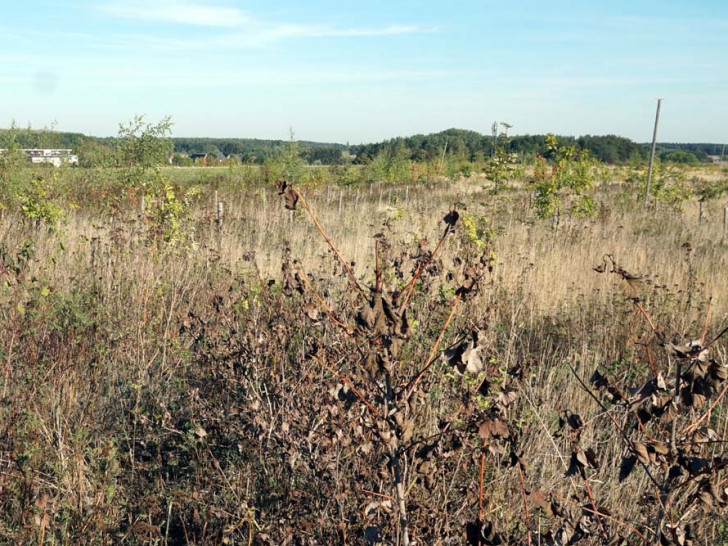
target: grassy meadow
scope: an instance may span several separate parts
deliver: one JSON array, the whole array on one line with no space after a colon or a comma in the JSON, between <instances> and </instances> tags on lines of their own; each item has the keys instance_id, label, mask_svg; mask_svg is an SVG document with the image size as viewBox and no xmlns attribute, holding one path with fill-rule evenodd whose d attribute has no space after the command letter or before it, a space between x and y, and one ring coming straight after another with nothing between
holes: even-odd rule
<instances>
[{"instance_id":1,"label":"grassy meadow","mask_svg":"<svg viewBox=\"0 0 728 546\"><path fill-rule=\"evenodd\" d=\"M595 174L593 215L537 215L531 167L496 191L482 174L396 183L340 182L334 169L316 168L291 187L274 187L259 167L163 168L143 188L120 185L115 171L100 169L25 170L15 178L16 196L0 212L0 544L421 544L728 544L728 456L726 452L726 338L719 336L728 321L728 242L724 230L725 197L644 206L631 167L609 167ZM727 178L723 169L704 166L685 168L684 178L694 185Z\"/></svg>"}]
</instances>

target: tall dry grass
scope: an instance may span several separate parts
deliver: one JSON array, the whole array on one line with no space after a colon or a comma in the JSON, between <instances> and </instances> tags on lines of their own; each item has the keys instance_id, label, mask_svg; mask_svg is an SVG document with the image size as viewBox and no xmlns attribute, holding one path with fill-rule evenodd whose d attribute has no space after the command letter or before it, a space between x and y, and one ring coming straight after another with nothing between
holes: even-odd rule
<instances>
[{"instance_id":1,"label":"tall dry grass","mask_svg":"<svg viewBox=\"0 0 728 546\"><path fill-rule=\"evenodd\" d=\"M69 210L64 224L54 232L22 223L21 215L5 212L0 227L0 242L11 256L30 238L34 241L34 257L20 273L7 273L2 299L3 424L0 428L0 537L9 543L68 543L88 538L95 543L242 543L279 544L295 530L298 544L361 543L361 530L372 522L383 527L384 515L361 515L361 507L388 494L385 490L358 492L353 506L316 497L317 488L334 499L346 465L326 465L327 485L320 485L307 470L292 470L296 456L279 433L280 427L318 431L309 442L331 442L345 427L327 429L324 418L302 416L293 409L326 405L331 377L301 358L311 337L321 335L335 348L341 344L330 330L320 334L294 306L279 297L281 269L286 247L332 305L348 298L331 253L302 212L284 210L273 188L219 188L216 194L225 211L221 230L216 224L212 189L202 192L185 227L192 243L170 249L150 235L151 221L139 215L139 202L129 203L113 220L90 206ZM601 207L595 219L562 217L557 227L536 218L525 187L494 196L479 180L402 187L308 188L303 193L325 228L364 283L374 282L373 236L382 230L408 260L422 238L434 245L444 229L439 220L453 206L493 229L497 265L490 283L454 320L454 330L487 325L487 363L496 370L524 369L524 378L518 385L518 408L507 411L519 429L528 489L552 489L564 481L570 451L569 436L557 432L562 411L579 412L585 423L583 442L600 447L604 460L618 461L624 449L604 425L604 415L564 367L567 362L584 378L600 367L628 380L644 377L650 332L628 299L638 296L666 334L682 341L699 337L709 307L709 331L718 331L728 316L727 241L722 238L722 203L711 204L699 224L696 202L682 210L644 210L616 184L605 184L598 193ZM440 536L443 544L463 543L463 522L477 514L477 466L467 455L453 460L432 498L442 498L443 518L433 518L429 537ZM487 517L503 529L523 528L522 505L513 473L495 464L486 471ZM601 467L593 481L594 493L621 519L642 525L639 493L650 488L643 474L618 486L614 464ZM430 395L430 430L438 431L438 419L454 410L451 396L471 388L438 364L447 379ZM443 290L415 310L421 339L441 325L448 284L442 280ZM645 276L632 294L618 279L593 272L610 253L624 269ZM453 240L441 253L444 272L450 269L464 248ZM725 404L716 409L712 424L726 432ZM726 536L719 519L708 519L709 537ZM304 379L311 376L327 387L312 391ZM338 455L348 459L358 452L344 444ZM301 455L315 469L314 447ZM584 484L570 480L566 491L580 492ZM725 360L725 342L714 353ZM323 525L316 511L332 519Z\"/></svg>"}]
</instances>

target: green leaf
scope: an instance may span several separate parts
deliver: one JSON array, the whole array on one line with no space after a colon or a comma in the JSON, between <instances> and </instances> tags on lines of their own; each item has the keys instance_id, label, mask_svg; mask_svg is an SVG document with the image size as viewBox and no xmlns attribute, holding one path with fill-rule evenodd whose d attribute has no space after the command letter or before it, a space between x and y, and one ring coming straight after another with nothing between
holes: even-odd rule
<instances>
[{"instance_id":1,"label":"green leaf","mask_svg":"<svg viewBox=\"0 0 728 546\"><path fill-rule=\"evenodd\" d=\"M42 297L46 297L50 295L50 289L47 287L43 287L40 292L40 294Z\"/></svg>"}]
</instances>

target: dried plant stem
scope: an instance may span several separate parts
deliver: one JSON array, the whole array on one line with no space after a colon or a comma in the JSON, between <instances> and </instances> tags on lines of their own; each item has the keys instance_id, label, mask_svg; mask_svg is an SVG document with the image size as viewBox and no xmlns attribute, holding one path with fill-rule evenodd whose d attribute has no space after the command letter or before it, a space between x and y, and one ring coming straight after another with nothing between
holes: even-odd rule
<instances>
[{"instance_id":1,"label":"dried plant stem","mask_svg":"<svg viewBox=\"0 0 728 546\"><path fill-rule=\"evenodd\" d=\"M584 382L570 363L566 362L568 367L583 389L600 407L610 419L623 440L631 452L636 455L633 444L622 428L613 416L599 399ZM661 487L647 465L638 460L638 462L642 467L650 480L657 489L661 491ZM662 499L658 498L662 510L666 510Z\"/></svg>"},{"instance_id":2,"label":"dried plant stem","mask_svg":"<svg viewBox=\"0 0 728 546\"><path fill-rule=\"evenodd\" d=\"M704 347L701 349L701 353L708 350L719 340L727 333L728 333L728 327L726 327L709 343Z\"/></svg>"},{"instance_id":3,"label":"dried plant stem","mask_svg":"<svg viewBox=\"0 0 728 546\"><path fill-rule=\"evenodd\" d=\"M369 403L361 393L346 376L337 372L316 355L312 354L309 356L325 369L345 383L354 393L376 416L381 418L381 413L370 403Z\"/></svg>"},{"instance_id":4,"label":"dried plant stem","mask_svg":"<svg viewBox=\"0 0 728 546\"><path fill-rule=\"evenodd\" d=\"M395 486L400 517L400 523L402 534L402 538L401 542L402 546L410 546L407 513L404 487L400 465L399 448L394 446L391 451L391 458L393 470Z\"/></svg>"},{"instance_id":5,"label":"dried plant stem","mask_svg":"<svg viewBox=\"0 0 728 546\"><path fill-rule=\"evenodd\" d=\"M656 328L650 316L647 312L642 305L640 301L635 301L635 305L637 308L645 318L654 334L657 336L661 343L665 343L664 337L660 331Z\"/></svg>"},{"instance_id":6,"label":"dried plant stem","mask_svg":"<svg viewBox=\"0 0 728 546\"><path fill-rule=\"evenodd\" d=\"M709 323L709 319L711 310L712 298L709 298L707 305L705 320L704 321L704 325L700 340L700 344L702 347L705 343L705 340L707 333Z\"/></svg>"},{"instance_id":7,"label":"dried plant stem","mask_svg":"<svg viewBox=\"0 0 728 546\"><path fill-rule=\"evenodd\" d=\"M481 448L480 459L479 488L479 508L478 519L482 524L483 518L483 513L484 481L485 459L485 450Z\"/></svg>"},{"instance_id":8,"label":"dried plant stem","mask_svg":"<svg viewBox=\"0 0 728 546\"><path fill-rule=\"evenodd\" d=\"M649 544L649 540L639 531L633 526L605 513L600 512L597 510L588 508L580 505L567 498L562 497L554 493L554 496L559 500L575 506L579 506L583 510L613 522L614 523L629 530L637 535L644 544Z\"/></svg>"},{"instance_id":9,"label":"dried plant stem","mask_svg":"<svg viewBox=\"0 0 728 546\"><path fill-rule=\"evenodd\" d=\"M590 487L588 478L584 478L585 488L588 497L595 514L598 512L598 511L594 497ZM597 521L601 534L607 540L608 536L599 517L597 517Z\"/></svg>"},{"instance_id":10,"label":"dried plant stem","mask_svg":"<svg viewBox=\"0 0 728 546\"><path fill-rule=\"evenodd\" d=\"M686 435L691 433L698 428L703 421L708 417L716 406L725 395L728 390L728 381L725 386L713 403L705 413L696 421L687 427L683 429L681 435Z\"/></svg>"},{"instance_id":11,"label":"dried plant stem","mask_svg":"<svg viewBox=\"0 0 728 546\"><path fill-rule=\"evenodd\" d=\"M360 285L347 262L336 247L331 239L324 230L316 216L303 196L298 190L294 189L295 192L298 197L301 204L310 216L316 227L343 266L352 285L362 296L366 297L366 292L362 286Z\"/></svg>"},{"instance_id":12,"label":"dried plant stem","mask_svg":"<svg viewBox=\"0 0 728 546\"><path fill-rule=\"evenodd\" d=\"M417 385L429 368L435 361L435 355L441 343L445 333L454 316L459 304L462 299L462 295L458 294L455 299L450 313L441 330L430 352L427 360L421 371L417 374L403 390L406 392L405 399L409 399Z\"/></svg>"},{"instance_id":13,"label":"dried plant stem","mask_svg":"<svg viewBox=\"0 0 728 546\"><path fill-rule=\"evenodd\" d=\"M360 491L365 494L367 494L375 496L389 500L393 500L393 498L389 495L384 494L376 492L371 490L365 489L361 489Z\"/></svg>"},{"instance_id":14,"label":"dried plant stem","mask_svg":"<svg viewBox=\"0 0 728 546\"><path fill-rule=\"evenodd\" d=\"M312 292L319 302L323 310L333 323L337 326L345 330L347 334L351 335L355 330L337 318L335 314L327 304L323 298L309 281L306 275L302 272L299 276L304 282L309 290Z\"/></svg>"},{"instance_id":15,"label":"dried plant stem","mask_svg":"<svg viewBox=\"0 0 728 546\"><path fill-rule=\"evenodd\" d=\"M530 514L528 508L526 491L525 486L525 482L523 470L520 462L515 465L518 467L519 474L520 492L522 497L524 508L525 517L525 521L527 529L527 539L529 546L532 544L532 539L530 525Z\"/></svg>"},{"instance_id":16,"label":"dried plant stem","mask_svg":"<svg viewBox=\"0 0 728 546\"><path fill-rule=\"evenodd\" d=\"M405 287L406 293L399 308L400 313L404 310L412 294L416 282L432 261L442 246L450 231L446 228L446 229L432 253L424 263L419 263L412 278Z\"/></svg>"}]
</instances>

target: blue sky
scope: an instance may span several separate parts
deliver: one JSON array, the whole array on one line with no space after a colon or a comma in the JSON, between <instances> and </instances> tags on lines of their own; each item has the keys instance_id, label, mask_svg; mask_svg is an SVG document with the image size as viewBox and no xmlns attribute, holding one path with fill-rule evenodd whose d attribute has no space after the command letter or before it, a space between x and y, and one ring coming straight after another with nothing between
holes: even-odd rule
<instances>
[{"instance_id":1,"label":"blue sky","mask_svg":"<svg viewBox=\"0 0 728 546\"><path fill-rule=\"evenodd\" d=\"M0 7L0 125L51 127L103 136L115 135L119 123L142 113L152 122L171 115L176 136L287 138L291 127L299 139L358 143L455 127L488 132L494 120L513 124L512 133L620 134L641 142L651 140L656 97L664 97L659 136L660 141L728 142L728 4L725 0L457 1L370 1L365 2L249 0L5 0Z\"/></svg>"}]
</instances>

